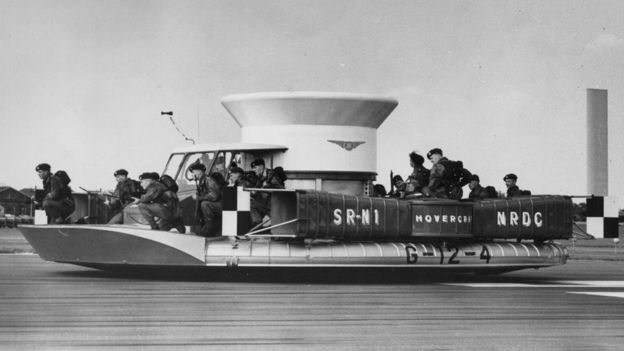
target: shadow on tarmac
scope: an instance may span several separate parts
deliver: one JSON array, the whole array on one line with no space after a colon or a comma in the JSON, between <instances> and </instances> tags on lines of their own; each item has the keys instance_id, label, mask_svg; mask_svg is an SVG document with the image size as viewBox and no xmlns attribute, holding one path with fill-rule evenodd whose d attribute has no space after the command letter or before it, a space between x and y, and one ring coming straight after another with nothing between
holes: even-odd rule
<instances>
[{"instance_id":1,"label":"shadow on tarmac","mask_svg":"<svg viewBox=\"0 0 624 351\"><path fill-rule=\"evenodd\" d=\"M269 283L310 284L390 284L398 285L405 284L417 284L476 282L509 282L520 283L553 280L552 276L547 275L538 277L485 274L478 272L467 271L463 272L451 272L445 269L422 268L418 269L408 268L288 268L226 268L188 267L182 268L160 267L133 268L123 267L108 267L104 270L66 271L57 273L65 276L86 278L109 279L121 279L171 281L226 282Z\"/></svg>"}]
</instances>

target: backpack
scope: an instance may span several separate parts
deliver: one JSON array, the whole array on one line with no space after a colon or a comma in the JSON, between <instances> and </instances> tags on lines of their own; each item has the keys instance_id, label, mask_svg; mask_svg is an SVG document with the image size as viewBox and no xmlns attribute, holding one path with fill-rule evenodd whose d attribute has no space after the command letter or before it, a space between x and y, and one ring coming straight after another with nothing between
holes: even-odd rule
<instances>
[{"instance_id":1,"label":"backpack","mask_svg":"<svg viewBox=\"0 0 624 351\"><path fill-rule=\"evenodd\" d=\"M140 197L140 195L144 193L144 190L141 185L140 181L131 179L132 184L131 195L135 197Z\"/></svg>"},{"instance_id":2,"label":"backpack","mask_svg":"<svg viewBox=\"0 0 624 351\"><path fill-rule=\"evenodd\" d=\"M224 187L227 186L228 182L225 179L223 175L219 172L214 172L210 174L210 176L220 187Z\"/></svg>"},{"instance_id":3,"label":"backpack","mask_svg":"<svg viewBox=\"0 0 624 351\"><path fill-rule=\"evenodd\" d=\"M462 161L456 161L446 160L444 161L440 161L444 167L443 178L450 182L452 184L459 184L462 178L463 174L463 170L464 170Z\"/></svg>"},{"instance_id":4,"label":"backpack","mask_svg":"<svg viewBox=\"0 0 624 351\"><path fill-rule=\"evenodd\" d=\"M271 173L270 178L274 178L275 179L280 183L282 184L288 179L283 167L279 166L275 168L274 168Z\"/></svg>"},{"instance_id":5,"label":"backpack","mask_svg":"<svg viewBox=\"0 0 624 351\"><path fill-rule=\"evenodd\" d=\"M262 188L262 184L261 180L254 171L249 171L244 173L242 177L243 182L246 182L248 187L258 188Z\"/></svg>"},{"instance_id":6,"label":"backpack","mask_svg":"<svg viewBox=\"0 0 624 351\"><path fill-rule=\"evenodd\" d=\"M487 186L484 188L487 194L488 198L496 198L498 197L498 193L495 188L496 187L491 186Z\"/></svg>"},{"instance_id":7,"label":"backpack","mask_svg":"<svg viewBox=\"0 0 624 351\"><path fill-rule=\"evenodd\" d=\"M54 173L54 176L59 178L64 186L68 186L68 185L71 181L70 177L68 175L65 171L61 170L59 170Z\"/></svg>"},{"instance_id":8,"label":"backpack","mask_svg":"<svg viewBox=\"0 0 624 351\"><path fill-rule=\"evenodd\" d=\"M177 184L174 179L170 176L166 174L164 174L160 177L159 181L167 188L167 190L177 193L177 192L179 188Z\"/></svg>"}]
</instances>

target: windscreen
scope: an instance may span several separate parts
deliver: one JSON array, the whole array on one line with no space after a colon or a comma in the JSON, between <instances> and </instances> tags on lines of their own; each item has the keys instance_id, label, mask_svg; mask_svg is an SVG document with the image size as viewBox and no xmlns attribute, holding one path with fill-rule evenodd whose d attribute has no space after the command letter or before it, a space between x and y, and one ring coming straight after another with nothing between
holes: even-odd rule
<instances>
[{"instance_id":1,"label":"windscreen","mask_svg":"<svg viewBox=\"0 0 624 351\"><path fill-rule=\"evenodd\" d=\"M184 154L173 154L169 159L165 168L162 174L166 174L174 178L176 177L180 164L184 158Z\"/></svg>"},{"instance_id":2,"label":"windscreen","mask_svg":"<svg viewBox=\"0 0 624 351\"><path fill-rule=\"evenodd\" d=\"M210 170L215 159L215 152L202 152L187 154L184 159L183 164L181 170L177 176L176 181L181 191L195 189L196 187L192 172L188 169L190 165L196 162L203 164L207 170Z\"/></svg>"}]
</instances>

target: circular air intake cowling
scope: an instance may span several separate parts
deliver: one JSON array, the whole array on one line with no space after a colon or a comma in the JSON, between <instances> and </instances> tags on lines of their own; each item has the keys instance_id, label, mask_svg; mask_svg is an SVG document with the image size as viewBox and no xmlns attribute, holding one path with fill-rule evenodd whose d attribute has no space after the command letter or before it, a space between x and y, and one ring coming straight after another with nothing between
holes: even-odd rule
<instances>
[{"instance_id":1,"label":"circular air intake cowling","mask_svg":"<svg viewBox=\"0 0 624 351\"><path fill-rule=\"evenodd\" d=\"M238 94L226 96L221 100L224 106L241 127L242 141L249 143L266 143L286 145L289 149L286 153L277 156L274 164L283 166L292 179L300 179L289 183L297 183L297 187L303 188L361 194L361 183L373 179L376 173L376 162L377 148L376 143L377 129L398 104L395 99L363 94L319 92L272 92L268 93Z\"/></svg>"}]
</instances>

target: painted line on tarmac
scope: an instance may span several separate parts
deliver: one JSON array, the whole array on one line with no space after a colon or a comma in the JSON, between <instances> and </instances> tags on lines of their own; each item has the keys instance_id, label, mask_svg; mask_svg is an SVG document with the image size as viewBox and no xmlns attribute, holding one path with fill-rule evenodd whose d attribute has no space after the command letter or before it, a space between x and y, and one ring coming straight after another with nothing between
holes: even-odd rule
<instances>
[{"instance_id":1,"label":"painted line on tarmac","mask_svg":"<svg viewBox=\"0 0 624 351\"><path fill-rule=\"evenodd\" d=\"M523 287L527 288L550 287L557 287L560 285L554 285L552 284L548 285L540 284L542 285L534 284L512 283L446 283L443 285L460 286L464 287L481 288L514 288Z\"/></svg>"},{"instance_id":2,"label":"painted line on tarmac","mask_svg":"<svg viewBox=\"0 0 624 351\"><path fill-rule=\"evenodd\" d=\"M15 253L0 253L0 256L7 256L24 255L37 255L37 254L30 252L19 252Z\"/></svg>"},{"instance_id":3,"label":"painted line on tarmac","mask_svg":"<svg viewBox=\"0 0 624 351\"><path fill-rule=\"evenodd\" d=\"M567 293L574 294L578 294L591 295L609 297L624 298L624 292L569 292Z\"/></svg>"},{"instance_id":4,"label":"painted line on tarmac","mask_svg":"<svg viewBox=\"0 0 624 351\"><path fill-rule=\"evenodd\" d=\"M570 288L624 288L624 281L553 281L552 283L544 284L518 283L447 283L444 285L450 285L467 287L478 288L563 288L561 287Z\"/></svg>"},{"instance_id":5,"label":"painted line on tarmac","mask_svg":"<svg viewBox=\"0 0 624 351\"><path fill-rule=\"evenodd\" d=\"M569 281L568 280L564 281L557 281L564 284L572 284L604 288L606 287L611 288L624 288L624 281L610 281L606 280L602 281L596 280L598 281L579 281L573 280Z\"/></svg>"}]
</instances>

